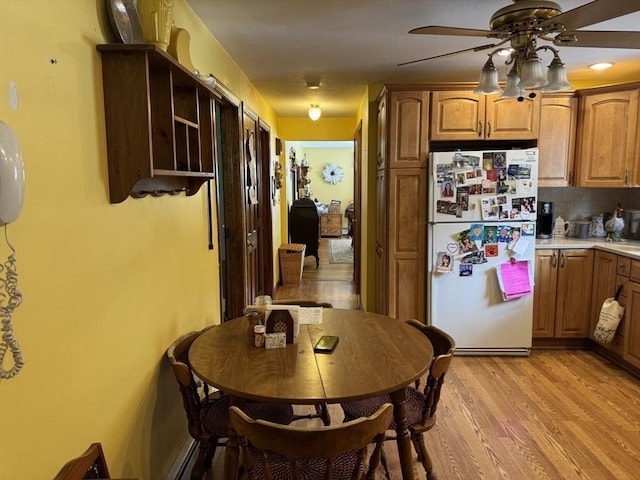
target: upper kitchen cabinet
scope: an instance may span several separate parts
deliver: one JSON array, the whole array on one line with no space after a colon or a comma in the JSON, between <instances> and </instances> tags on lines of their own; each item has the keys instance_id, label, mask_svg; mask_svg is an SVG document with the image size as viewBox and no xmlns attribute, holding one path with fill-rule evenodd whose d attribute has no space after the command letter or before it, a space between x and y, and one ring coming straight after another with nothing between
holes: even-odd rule
<instances>
[{"instance_id":1,"label":"upper kitchen cabinet","mask_svg":"<svg viewBox=\"0 0 640 480\"><path fill-rule=\"evenodd\" d=\"M541 100L540 121L538 145L539 150L538 183L539 187L553 187L568 186L572 184L574 172L575 145L578 108L578 98L572 94L559 94L545 94Z\"/></svg>"},{"instance_id":2,"label":"upper kitchen cabinet","mask_svg":"<svg viewBox=\"0 0 640 480\"><path fill-rule=\"evenodd\" d=\"M579 135L577 160L578 164L578 173L577 186L586 187L627 187L640 185L638 161L636 151L636 141L640 132L638 128L638 110L640 90L640 83L636 83L603 88L584 90L580 92L580 110L578 124Z\"/></svg>"},{"instance_id":3,"label":"upper kitchen cabinet","mask_svg":"<svg viewBox=\"0 0 640 480\"><path fill-rule=\"evenodd\" d=\"M431 125L431 140L529 140L538 138L540 118L540 95L536 95L533 99L526 97L520 103L515 99L500 98L499 94L493 95L478 95L468 91L433 91L432 96Z\"/></svg>"},{"instance_id":4,"label":"upper kitchen cabinet","mask_svg":"<svg viewBox=\"0 0 640 480\"><path fill-rule=\"evenodd\" d=\"M389 108L389 132L388 143L389 147L388 162L388 168L426 168L429 149L428 143L429 101L429 91L391 91L389 95L389 105L385 108ZM385 137L380 131L379 133L380 140ZM381 109L379 102L379 114Z\"/></svg>"},{"instance_id":5,"label":"upper kitchen cabinet","mask_svg":"<svg viewBox=\"0 0 640 480\"><path fill-rule=\"evenodd\" d=\"M215 153L215 94L213 90L162 50L152 45L98 45L102 63L110 196L111 203L123 202L129 195L136 197L186 191L187 196L195 194L204 182L214 177Z\"/></svg>"}]
</instances>

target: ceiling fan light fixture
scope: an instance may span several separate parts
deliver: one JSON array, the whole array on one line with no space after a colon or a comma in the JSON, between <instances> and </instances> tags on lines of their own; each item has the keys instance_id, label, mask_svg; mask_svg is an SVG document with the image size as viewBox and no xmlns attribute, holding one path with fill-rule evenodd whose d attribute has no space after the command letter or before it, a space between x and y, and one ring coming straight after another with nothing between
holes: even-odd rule
<instances>
[{"instance_id":1,"label":"ceiling fan light fixture","mask_svg":"<svg viewBox=\"0 0 640 480\"><path fill-rule=\"evenodd\" d=\"M472 93L479 94L489 94L500 93L501 89L498 83L498 73L497 69L493 63L491 55L483 67L480 75L478 87Z\"/></svg>"},{"instance_id":2,"label":"ceiling fan light fixture","mask_svg":"<svg viewBox=\"0 0 640 480\"><path fill-rule=\"evenodd\" d=\"M321 116L321 110L318 104L311 104L311 105L308 111L309 118L313 121L317 121Z\"/></svg>"},{"instance_id":3,"label":"ceiling fan light fixture","mask_svg":"<svg viewBox=\"0 0 640 480\"><path fill-rule=\"evenodd\" d=\"M522 65L520 73L520 78L519 87L523 89L531 89L541 87L547 83L544 67L541 62L540 58L535 54L533 54L526 59Z\"/></svg>"},{"instance_id":4,"label":"ceiling fan light fixture","mask_svg":"<svg viewBox=\"0 0 640 480\"><path fill-rule=\"evenodd\" d=\"M549 66L548 73L548 83L541 88L541 92L553 92L567 90L572 88L572 85L568 81L566 69L563 62L562 62L557 54L554 54L554 58Z\"/></svg>"},{"instance_id":5,"label":"ceiling fan light fixture","mask_svg":"<svg viewBox=\"0 0 640 480\"><path fill-rule=\"evenodd\" d=\"M525 93L523 89L519 87L520 79L516 67L513 67L507 76L506 84L505 89L501 94L501 98L524 98Z\"/></svg>"},{"instance_id":6,"label":"ceiling fan light fixture","mask_svg":"<svg viewBox=\"0 0 640 480\"><path fill-rule=\"evenodd\" d=\"M307 88L312 90L316 90L320 88L320 81L307 81L306 84Z\"/></svg>"}]
</instances>

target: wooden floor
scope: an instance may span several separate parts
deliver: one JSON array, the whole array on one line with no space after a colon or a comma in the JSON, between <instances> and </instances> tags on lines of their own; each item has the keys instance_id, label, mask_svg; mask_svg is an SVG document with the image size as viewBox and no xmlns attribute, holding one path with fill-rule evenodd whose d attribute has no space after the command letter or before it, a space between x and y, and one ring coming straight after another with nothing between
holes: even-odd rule
<instances>
[{"instance_id":1,"label":"wooden floor","mask_svg":"<svg viewBox=\"0 0 640 480\"><path fill-rule=\"evenodd\" d=\"M289 299L305 299L332 303L335 308L356 309L360 308L359 296L355 293L355 286L353 280L353 264L329 264L328 238L321 238L319 245L319 254L320 260L319 267L316 269L316 258L311 256L305 258L302 278L299 286L286 286L278 285L274 294L274 299L284 300Z\"/></svg>"},{"instance_id":2,"label":"wooden floor","mask_svg":"<svg viewBox=\"0 0 640 480\"><path fill-rule=\"evenodd\" d=\"M640 480L640 381L593 352L578 350L534 350L530 357L476 357L456 356L447 374L438 411L436 428L425 435L427 447L431 454L438 480ZM311 298L332 303L338 308L351 308L358 303L349 277L334 280L345 266L327 264L326 242L322 241L326 253L321 252L321 267L315 271L315 260L307 259L301 286L278 288L275 298ZM401 478L395 444L387 441L385 449L394 480ZM215 466L206 479L221 478L221 455L216 455ZM340 405L330 405L332 422L343 421ZM414 464L416 479L425 480L424 472L416 460ZM381 471L376 478L384 478Z\"/></svg>"}]
</instances>

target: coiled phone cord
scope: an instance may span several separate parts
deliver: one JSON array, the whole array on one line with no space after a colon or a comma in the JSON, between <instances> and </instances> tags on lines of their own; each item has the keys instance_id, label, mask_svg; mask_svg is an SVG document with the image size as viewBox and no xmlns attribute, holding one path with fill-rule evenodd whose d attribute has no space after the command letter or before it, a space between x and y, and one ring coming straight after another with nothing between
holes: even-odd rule
<instances>
[{"instance_id":1,"label":"coiled phone cord","mask_svg":"<svg viewBox=\"0 0 640 480\"><path fill-rule=\"evenodd\" d=\"M2 336L2 340L0 343L0 378L5 379L9 379L15 377L23 367L24 361L18 341L13 336L12 318L11 317L13 312L22 302L22 294L18 291L17 284L18 276L16 266L15 250L9 241L7 234L7 227L5 224L5 238L8 245L12 252L7 259L4 265L0 265L0 275L4 270L4 277L0 276L0 312ZM6 371L4 367L5 354L10 350L13 357L14 363L13 367Z\"/></svg>"}]
</instances>

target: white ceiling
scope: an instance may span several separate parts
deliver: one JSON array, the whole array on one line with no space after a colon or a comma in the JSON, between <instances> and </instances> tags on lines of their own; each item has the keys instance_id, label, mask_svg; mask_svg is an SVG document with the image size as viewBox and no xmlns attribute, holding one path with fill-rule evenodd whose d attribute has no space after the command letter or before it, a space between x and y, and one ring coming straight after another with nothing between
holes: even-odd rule
<instances>
[{"instance_id":1,"label":"white ceiling","mask_svg":"<svg viewBox=\"0 0 640 480\"><path fill-rule=\"evenodd\" d=\"M409 29L429 25L439 25L483 29L489 29L489 19L495 11L509 4L507 0L185 0L281 117L304 117L311 103L320 103L324 117L354 117L367 84L384 83L477 82L479 72L486 59L486 52L470 52L401 67L396 64L494 42L484 37L458 37L408 34ZM575 87L640 80L640 49L613 49L560 47L561 57L569 70L569 78ZM631 14L584 28L584 30L639 30L640 12ZM601 72L593 72L586 67L590 64L605 60L617 62L614 68ZM590 2L586 0L556 0L565 11ZM320 80L321 88L313 91L306 88L306 80ZM506 75L506 66L497 63L502 80ZM540 56L547 65L551 60L544 51Z\"/></svg>"}]
</instances>

